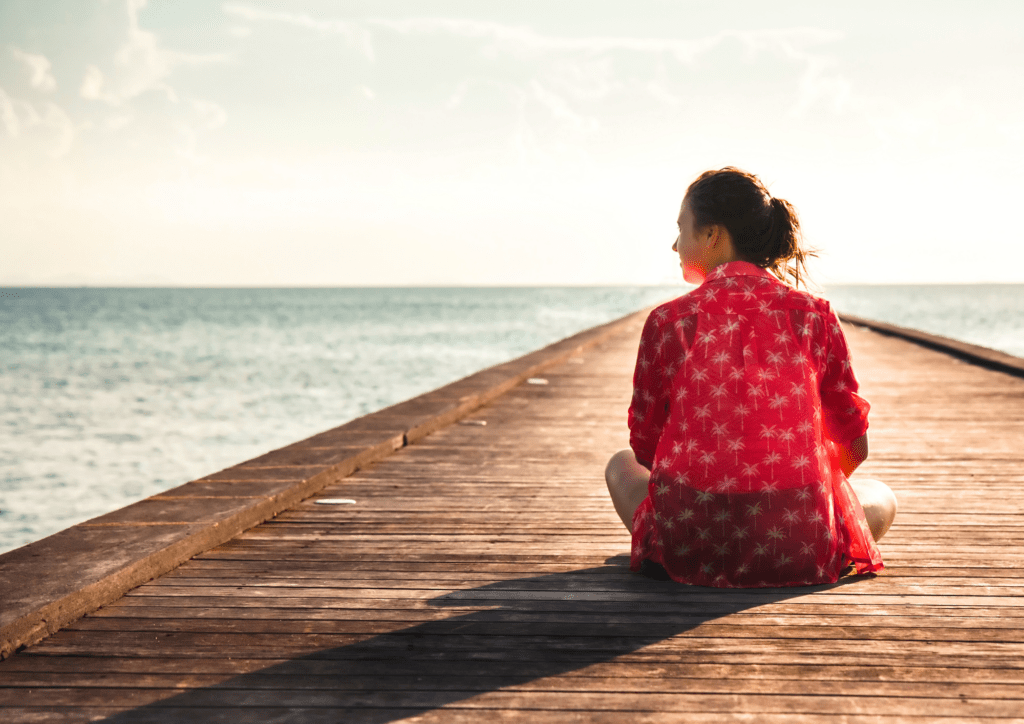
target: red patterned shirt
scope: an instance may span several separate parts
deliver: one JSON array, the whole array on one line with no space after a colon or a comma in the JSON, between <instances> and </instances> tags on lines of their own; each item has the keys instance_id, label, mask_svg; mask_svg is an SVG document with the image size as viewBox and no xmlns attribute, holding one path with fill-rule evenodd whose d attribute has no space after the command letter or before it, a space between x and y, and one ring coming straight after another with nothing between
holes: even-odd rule
<instances>
[{"instance_id":1,"label":"red patterned shirt","mask_svg":"<svg viewBox=\"0 0 1024 724\"><path fill-rule=\"evenodd\" d=\"M763 269L744 261L717 266L699 288L654 310L644 326L634 377L634 395L629 411L630 444L639 462L652 471L648 494L634 515L631 568L637 571L645 558L662 564L675 581L719 587L764 587L834 583L851 561L859 574L882 569L882 562L857 499L839 465L839 447L866 433L869 403L859 395L844 334L829 303L783 284Z\"/></svg>"}]
</instances>

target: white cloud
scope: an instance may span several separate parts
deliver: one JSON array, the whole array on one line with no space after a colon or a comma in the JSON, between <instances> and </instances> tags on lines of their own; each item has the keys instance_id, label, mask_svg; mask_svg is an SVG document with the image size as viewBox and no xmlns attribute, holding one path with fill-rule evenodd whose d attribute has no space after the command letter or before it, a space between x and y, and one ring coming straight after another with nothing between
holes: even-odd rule
<instances>
[{"instance_id":1,"label":"white cloud","mask_svg":"<svg viewBox=\"0 0 1024 724\"><path fill-rule=\"evenodd\" d=\"M225 125L227 121L227 114L223 107L215 103L201 100L194 99L189 101L199 117L199 121L204 128L208 130L215 130Z\"/></svg>"},{"instance_id":2,"label":"white cloud","mask_svg":"<svg viewBox=\"0 0 1024 724\"><path fill-rule=\"evenodd\" d=\"M257 9L238 3L224 3L224 12L253 22L275 22L288 24L324 33L340 35L369 59L373 59L372 35L367 26L408 35L443 34L491 43L483 49L489 56L504 53L522 56L549 53L587 54L594 56L616 51L623 51L647 54L668 54L680 62L689 64L729 40L739 40L750 54L773 50L804 60L810 57L798 48L836 41L842 37L841 33L815 28L797 28L754 31L725 30L710 36L692 39L644 38L617 36L594 36L574 37L543 35L525 26L513 26L491 21L460 18L437 18L369 19L362 22L346 19L315 19L306 14Z\"/></svg>"},{"instance_id":3,"label":"white cloud","mask_svg":"<svg viewBox=\"0 0 1024 724\"><path fill-rule=\"evenodd\" d=\"M783 39L779 39L778 47L786 57L804 64L804 71L800 78L798 99L790 111L791 117L800 117L806 114L812 107L821 102L831 107L834 112L839 113L852 109L856 103L851 82L842 75L830 71L836 64L833 58L808 52Z\"/></svg>"},{"instance_id":4,"label":"white cloud","mask_svg":"<svg viewBox=\"0 0 1024 724\"><path fill-rule=\"evenodd\" d=\"M81 97L91 100L103 100L115 105L120 101L115 95L104 93L104 86L105 81L103 73L98 68L93 65L89 65L86 69L80 89L80 93Z\"/></svg>"},{"instance_id":5,"label":"white cloud","mask_svg":"<svg viewBox=\"0 0 1024 724\"><path fill-rule=\"evenodd\" d=\"M350 45L361 49L368 58L373 58L371 30L409 35L433 35L453 37L478 45L482 54L493 59L505 55L518 59L535 58L544 64L539 68L523 66L524 76L518 81L498 81L521 101L524 95L549 110L552 119L564 128L595 128L596 122L574 108L573 104L597 101L627 89L637 89L660 105L680 107L686 94L678 92L677 81L665 69L662 61L670 59L691 66L726 43L738 43L749 58L768 53L797 63L804 71L793 78L795 101L791 115L799 116L823 101L839 112L849 111L853 87L845 78L830 71L831 58L807 49L841 40L842 33L818 28L802 27L760 30L726 29L708 36L685 39L618 36L589 36L575 37L541 34L529 27L478 19L413 17L396 19L376 18L360 21L340 18L320 19L297 13L264 10L237 3L225 3L224 12L251 22L276 22L345 37ZM621 53L648 56L660 64L655 77L625 78L613 64L613 54ZM461 106L471 85L481 85L477 80L461 79L445 104L447 111Z\"/></svg>"},{"instance_id":6,"label":"white cloud","mask_svg":"<svg viewBox=\"0 0 1024 724\"><path fill-rule=\"evenodd\" d=\"M679 107L683 105L683 99L672 93L666 86L664 82L656 80L651 80L645 84L645 89L651 97L666 105L674 107Z\"/></svg>"},{"instance_id":7,"label":"white cloud","mask_svg":"<svg viewBox=\"0 0 1024 724\"><path fill-rule=\"evenodd\" d=\"M13 56L27 68L30 74L30 82L33 88L46 92L55 91L57 83L50 71L51 63L45 56L26 52L16 48L11 48Z\"/></svg>"},{"instance_id":8,"label":"white cloud","mask_svg":"<svg viewBox=\"0 0 1024 724\"><path fill-rule=\"evenodd\" d=\"M0 118L9 136L14 137L18 137L20 130L20 125L14 105L14 100L0 87Z\"/></svg>"},{"instance_id":9,"label":"white cloud","mask_svg":"<svg viewBox=\"0 0 1024 724\"><path fill-rule=\"evenodd\" d=\"M108 131L115 131L149 117L146 113L140 115L133 101L144 94L156 91L176 107L174 111L164 109L164 118L171 123L151 125L139 128L143 136L154 131L158 134L172 133L175 140L167 142L166 147L173 148L176 156L196 163L204 161L197 150L200 133L219 129L227 123L227 111L217 103L193 97L171 84L171 77L177 67L222 62L228 60L225 54L199 55L163 48L158 35L139 26L139 12L148 0L126 0L128 20L125 40L114 54L113 61L102 69L97 65L87 64L79 90L80 97L104 103L116 110L98 126ZM94 128L93 122L85 122L82 128Z\"/></svg>"},{"instance_id":10,"label":"white cloud","mask_svg":"<svg viewBox=\"0 0 1024 724\"><path fill-rule=\"evenodd\" d=\"M9 135L14 138L19 138L27 131L43 124L43 117L30 102L9 96L0 88L0 105L5 126Z\"/></svg>"},{"instance_id":11,"label":"white cloud","mask_svg":"<svg viewBox=\"0 0 1024 724\"><path fill-rule=\"evenodd\" d=\"M161 91L173 104L178 102L179 94L167 81L176 66L187 64L202 64L227 61L227 56L223 54L203 55L189 54L162 48L155 33L139 28L138 11L147 4L147 0L127 0L129 24L126 42L114 56L114 66L106 75L94 65L88 66L80 90L81 96L93 100L100 100L116 106L149 91Z\"/></svg>"},{"instance_id":12,"label":"white cloud","mask_svg":"<svg viewBox=\"0 0 1024 724\"><path fill-rule=\"evenodd\" d=\"M598 126L597 120L593 118L588 118L574 112L569 104L560 96L533 79L529 84L529 92L533 99L537 101L548 110L552 118L566 128L573 131L595 130Z\"/></svg>"},{"instance_id":13,"label":"white cloud","mask_svg":"<svg viewBox=\"0 0 1024 724\"><path fill-rule=\"evenodd\" d=\"M520 64L518 80L503 78L495 82L516 99L522 126L524 102L532 102L546 109L554 122L564 130L590 130L599 125L592 113L580 111L581 104L604 100L623 91L637 91L661 106L681 107L686 93L679 90L680 75L666 71L665 63L676 62L691 66L725 44L738 44L749 58L766 54L797 63L798 69L785 75L794 86L795 116L824 99L839 111L845 111L852 91L849 83L840 76L827 73L831 63L827 56L812 52L807 48L835 42L843 37L841 33L817 28L801 27L750 31L726 29L708 36L685 39L618 36L589 36L575 37L542 34L529 27L478 19L413 17L358 20L340 18L324 19L293 12L263 10L238 3L225 3L223 12L250 22L280 22L320 33L340 35L369 58L373 58L372 32L439 37L440 41L450 43L449 38L462 39L490 59L508 56L516 60L533 59L539 64ZM471 89L487 84L486 78L457 79L442 107L450 111L460 107ZM630 77L617 62L618 54L646 56L655 65L649 74Z\"/></svg>"},{"instance_id":14,"label":"white cloud","mask_svg":"<svg viewBox=\"0 0 1024 724\"><path fill-rule=\"evenodd\" d=\"M600 53L618 50L647 52L670 53L683 62L689 62L698 55L714 46L717 41L713 38L693 40L667 40L640 38L591 36L576 38L540 35L528 27L516 27L494 22L468 19L409 18L400 20L378 19L367 21L372 25L389 29L404 34L423 34L442 33L492 42L491 50L497 52L503 51L517 54L562 51Z\"/></svg>"},{"instance_id":15,"label":"white cloud","mask_svg":"<svg viewBox=\"0 0 1024 724\"><path fill-rule=\"evenodd\" d=\"M13 98L0 87L0 119L9 137L27 142L35 141L40 144L45 153L54 158L58 158L69 152L75 137L74 124L62 108L51 102L44 103L41 111L32 103L23 99Z\"/></svg>"},{"instance_id":16,"label":"white cloud","mask_svg":"<svg viewBox=\"0 0 1024 724\"><path fill-rule=\"evenodd\" d=\"M135 119L133 115L122 113L116 113L108 117L107 117L103 124L106 129L110 131L117 131L133 123Z\"/></svg>"},{"instance_id":17,"label":"white cloud","mask_svg":"<svg viewBox=\"0 0 1024 724\"><path fill-rule=\"evenodd\" d=\"M605 36L571 37L542 35L527 27L516 27L494 22L465 19L409 18L398 20L375 19L367 23L405 34L444 33L468 38L494 41L493 49L515 53L562 52L601 54L613 51L629 51L648 54L668 54L684 63L692 63L700 56L730 39L740 40L751 53L774 49L790 50L805 45L833 42L843 36L839 33L813 28L799 28L757 31L726 30L707 37L686 40Z\"/></svg>"},{"instance_id":18,"label":"white cloud","mask_svg":"<svg viewBox=\"0 0 1024 724\"><path fill-rule=\"evenodd\" d=\"M51 133L51 145L48 152L51 157L56 158L62 157L70 150L76 135L74 125L67 113L60 107L52 103L47 103L45 113L41 124Z\"/></svg>"},{"instance_id":19,"label":"white cloud","mask_svg":"<svg viewBox=\"0 0 1024 724\"><path fill-rule=\"evenodd\" d=\"M339 35L345 38L349 46L360 52L369 60L374 60L371 34L357 23L345 20L317 20L304 13L293 13L282 11L267 11L253 8L236 3L224 3L223 8L225 13L246 19L251 22L275 22L293 25L323 33Z\"/></svg>"}]
</instances>

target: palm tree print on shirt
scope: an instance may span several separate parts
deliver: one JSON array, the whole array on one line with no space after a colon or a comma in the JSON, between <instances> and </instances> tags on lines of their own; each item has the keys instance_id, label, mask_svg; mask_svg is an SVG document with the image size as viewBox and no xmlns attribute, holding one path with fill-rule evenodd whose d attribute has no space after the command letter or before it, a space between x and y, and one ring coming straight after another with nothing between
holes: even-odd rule
<instances>
[{"instance_id":1,"label":"palm tree print on shirt","mask_svg":"<svg viewBox=\"0 0 1024 724\"><path fill-rule=\"evenodd\" d=\"M634 395L629 411L630 442L638 458L653 465L651 495L640 508L657 503L659 518L638 512L634 520L634 563L655 555L675 579L702 585L794 585L833 580L846 557L860 561L858 570L878 570L882 561L841 487L846 484L835 462L836 446L826 438L825 429L849 441L864 431L868 404L860 397L842 331L827 303L781 284L767 272L743 261L717 267L697 290L659 307L646 321L634 376ZM845 546L841 555L836 555L836 545Z\"/></svg>"}]
</instances>

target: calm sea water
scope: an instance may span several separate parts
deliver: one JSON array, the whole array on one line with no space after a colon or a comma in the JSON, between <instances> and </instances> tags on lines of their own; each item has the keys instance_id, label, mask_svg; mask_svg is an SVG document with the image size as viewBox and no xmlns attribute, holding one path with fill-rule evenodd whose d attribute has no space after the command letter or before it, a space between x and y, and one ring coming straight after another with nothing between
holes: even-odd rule
<instances>
[{"instance_id":1,"label":"calm sea water","mask_svg":"<svg viewBox=\"0 0 1024 724\"><path fill-rule=\"evenodd\" d=\"M1024 358L1024 284L989 284L984 285L852 285L828 287L824 293L838 311L921 330L1003 351Z\"/></svg>"},{"instance_id":2,"label":"calm sea water","mask_svg":"<svg viewBox=\"0 0 1024 724\"><path fill-rule=\"evenodd\" d=\"M683 293L684 287L611 287L607 288L421 289L0 289L0 553L79 522L329 428L537 348L575 332ZM969 287L833 287L825 292L839 310L959 338L1024 356L1024 284Z\"/></svg>"},{"instance_id":3,"label":"calm sea water","mask_svg":"<svg viewBox=\"0 0 1024 724\"><path fill-rule=\"evenodd\" d=\"M409 289L0 289L0 553L100 514L330 428L679 293L680 288L615 288Z\"/></svg>"}]
</instances>

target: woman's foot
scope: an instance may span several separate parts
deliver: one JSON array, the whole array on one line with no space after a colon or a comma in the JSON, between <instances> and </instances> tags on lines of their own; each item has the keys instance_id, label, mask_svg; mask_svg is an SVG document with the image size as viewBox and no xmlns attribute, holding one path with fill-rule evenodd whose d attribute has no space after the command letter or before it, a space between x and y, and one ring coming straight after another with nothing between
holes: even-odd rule
<instances>
[{"instance_id":1,"label":"woman's foot","mask_svg":"<svg viewBox=\"0 0 1024 724\"><path fill-rule=\"evenodd\" d=\"M898 508L896 496L886 484L878 480L870 479L855 478L850 480L850 484L863 508L867 522L873 537L877 541L886 533L893 522Z\"/></svg>"}]
</instances>

